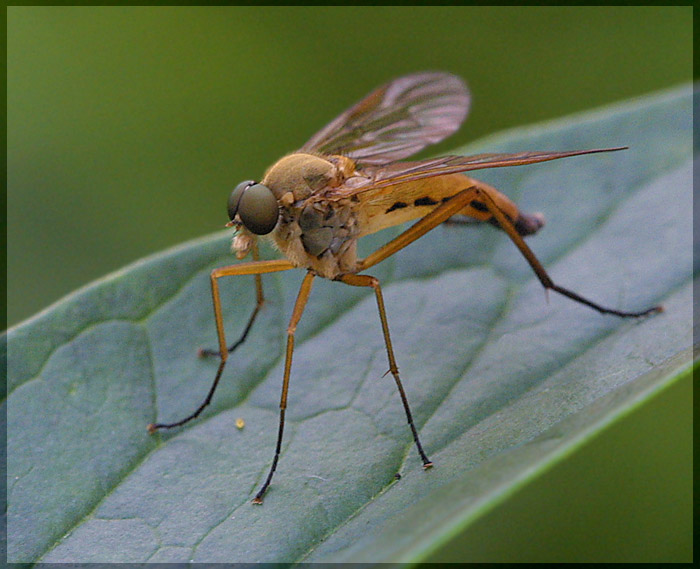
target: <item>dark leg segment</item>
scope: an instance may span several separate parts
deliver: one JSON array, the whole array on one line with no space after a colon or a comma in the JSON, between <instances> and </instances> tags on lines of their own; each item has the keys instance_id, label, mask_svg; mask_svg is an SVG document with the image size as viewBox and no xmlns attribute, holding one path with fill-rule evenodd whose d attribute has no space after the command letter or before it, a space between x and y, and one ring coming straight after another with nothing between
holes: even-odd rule
<instances>
[{"instance_id":1,"label":"dark leg segment","mask_svg":"<svg viewBox=\"0 0 700 569\"><path fill-rule=\"evenodd\" d=\"M209 404L218 385L227 360L222 359L220 363L214 380L206 398L200 406L190 415L179 421L171 423L152 423L147 426L147 430L152 434L159 429L168 429L180 426L198 417L201 413Z\"/></svg>"},{"instance_id":2,"label":"dark leg segment","mask_svg":"<svg viewBox=\"0 0 700 569\"><path fill-rule=\"evenodd\" d=\"M477 196L487 207L500 226L508 235L521 252L528 262L545 289L550 289L575 301L590 307L603 314L611 314L621 317L640 317L663 311L662 306L655 306L642 311L622 311L605 307L591 301L570 290L555 284L551 279L539 261L513 225L499 209L487 191L477 188Z\"/></svg>"}]
</instances>

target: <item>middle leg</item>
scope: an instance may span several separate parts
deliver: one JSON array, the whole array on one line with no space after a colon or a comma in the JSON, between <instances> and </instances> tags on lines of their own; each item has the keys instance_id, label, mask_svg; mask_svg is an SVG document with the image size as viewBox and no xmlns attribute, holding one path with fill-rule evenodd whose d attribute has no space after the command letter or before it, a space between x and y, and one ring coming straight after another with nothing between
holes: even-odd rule
<instances>
[{"instance_id":1,"label":"middle leg","mask_svg":"<svg viewBox=\"0 0 700 569\"><path fill-rule=\"evenodd\" d=\"M368 275L345 274L336 279L351 286L366 287L370 287L374 290L377 302L380 318L389 364L390 370L397 386L411 431L418 451L422 460L424 469L430 468L433 464L426 455L421 444L413 419L406 395L400 379L391 341L384 303L380 285L378 279Z\"/></svg>"}]
</instances>

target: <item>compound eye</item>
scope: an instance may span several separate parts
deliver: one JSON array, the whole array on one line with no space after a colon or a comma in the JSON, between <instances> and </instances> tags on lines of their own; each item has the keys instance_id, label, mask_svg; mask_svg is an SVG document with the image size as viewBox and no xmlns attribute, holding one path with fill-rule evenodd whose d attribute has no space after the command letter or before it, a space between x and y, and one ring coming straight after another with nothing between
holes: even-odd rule
<instances>
[{"instance_id":1,"label":"compound eye","mask_svg":"<svg viewBox=\"0 0 700 569\"><path fill-rule=\"evenodd\" d=\"M248 180L236 186L229 198L228 205L228 213L231 220L238 214L244 226L251 232L258 235L264 235L270 233L277 224L279 212L278 202L270 189L263 185Z\"/></svg>"},{"instance_id":2,"label":"compound eye","mask_svg":"<svg viewBox=\"0 0 700 569\"><path fill-rule=\"evenodd\" d=\"M245 181L240 183L239 183L231 193L228 199L228 212L229 218L232 222L238 213L240 205L241 198L245 190L256 183L253 181Z\"/></svg>"}]
</instances>

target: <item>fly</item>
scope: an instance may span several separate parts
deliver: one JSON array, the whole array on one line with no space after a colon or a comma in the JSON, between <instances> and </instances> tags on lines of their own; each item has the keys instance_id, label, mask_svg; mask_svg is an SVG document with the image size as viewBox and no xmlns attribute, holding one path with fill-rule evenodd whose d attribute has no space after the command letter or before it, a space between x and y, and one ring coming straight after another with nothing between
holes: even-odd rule
<instances>
[{"instance_id":1,"label":"fly","mask_svg":"<svg viewBox=\"0 0 700 569\"><path fill-rule=\"evenodd\" d=\"M210 275L219 350L200 350L200 354L221 357L215 378L204 401L192 414L177 422L148 424L149 433L180 426L198 417L213 397L228 358L246 339L264 301L261 275L298 268L306 271L288 326L277 443L268 475L252 502L261 504L278 464L282 443L296 327L300 321L316 276L337 281L350 286L371 288L375 295L389 366L401 399L417 451L425 469L433 466L422 446L399 375L390 336L380 282L364 272L458 214L477 222L489 222L505 232L524 256L545 289L552 290L601 313L625 317L639 317L662 311L661 305L635 312L607 308L553 282L524 239L545 225L541 214L523 214L511 200L489 185L463 174L471 170L531 164L573 156L621 150L614 148L553 152L492 153L467 156L446 156L410 162L402 160L454 133L468 114L470 94L462 79L443 72L424 72L401 77L373 91L318 132L301 149L280 159L268 169L261 181L244 181L235 188L228 199L229 226L237 229L232 246L239 260L251 253L253 260L216 269ZM254 275L257 303L240 338L229 347L225 338L218 280L225 276ZM411 227L363 259L357 256L357 239L379 230L418 219ZM259 260L257 238L268 234L285 259Z\"/></svg>"}]
</instances>

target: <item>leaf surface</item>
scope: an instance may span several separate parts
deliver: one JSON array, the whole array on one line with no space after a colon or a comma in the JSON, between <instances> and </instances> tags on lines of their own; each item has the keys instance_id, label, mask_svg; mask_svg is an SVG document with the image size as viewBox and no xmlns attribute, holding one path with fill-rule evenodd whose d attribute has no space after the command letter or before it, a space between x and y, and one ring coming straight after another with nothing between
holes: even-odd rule
<instances>
[{"instance_id":1,"label":"leaf surface","mask_svg":"<svg viewBox=\"0 0 700 569\"><path fill-rule=\"evenodd\" d=\"M501 134L453 153L564 150L627 145L631 150L473 174L505 192L526 211L544 211L549 224L528 242L556 282L592 299L625 310L639 310L662 302L666 312L651 318L629 321L599 314L553 293L547 296L507 237L492 227L442 226L371 270L382 282L397 360L421 439L436 467L423 472L387 365L374 297L362 290L318 279L298 330L281 462L262 508L249 501L266 476L274 452L287 322L302 276L301 270L265 276L266 304L245 345L231 358L213 402L201 418L176 431L149 437L144 426L151 421L174 421L190 413L205 397L218 363L196 357L197 348L217 345L207 277L212 268L235 262L228 252L230 234L216 234L150 257L74 293L7 333L7 506L9 562L409 562L419 560L599 430L674 381L692 362L692 227L693 91L684 87L600 110ZM239 335L255 303L251 276L221 282L228 340ZM365 254L396 234L386 231L364 239Z\"/></svg>"}]
</instances>

